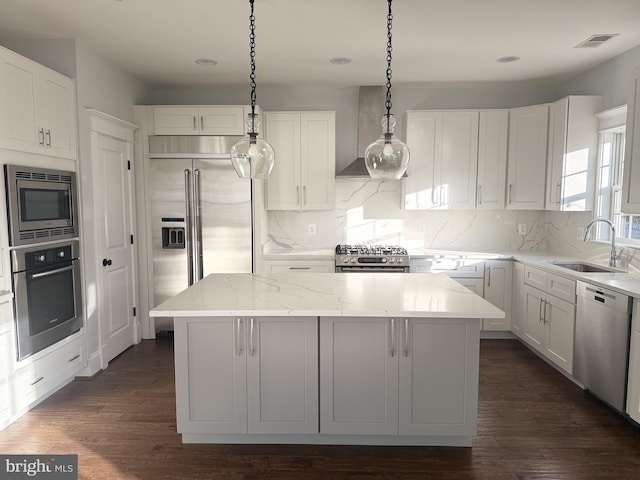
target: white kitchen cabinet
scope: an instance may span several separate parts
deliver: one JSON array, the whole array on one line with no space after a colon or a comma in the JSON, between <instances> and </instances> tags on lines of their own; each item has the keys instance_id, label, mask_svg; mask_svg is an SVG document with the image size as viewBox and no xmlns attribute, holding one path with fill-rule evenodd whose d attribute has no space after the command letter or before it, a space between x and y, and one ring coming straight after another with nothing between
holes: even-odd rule
<instances>
[{"instance_id":1,"label":"white kitchen cabinet","mask_svg":"<svg viewBox=\"0 0 640 480\"><path fill-rule=\"evenodd\" d=\"M501 319L484 319L482 329L487 330L510 331L512 292L511 287L512 283L513 271L512 261L486 260L484 263L485 267L484 274L484 298L491 303L505 312L505 317Z\"/></svg>"},{"instance_id":2,"label":"white kitchen cabinet","mask_svg":"<svg viewBox=\"0 0 640 480\"><path fill-rule=\"evenodd\" d=\"M296 272L302 273L333 272L335 271L335 261L325 260L311 260L307 259L301 260L293 260L289 259L285 260L281 260L263 259L262 264L263 273L273 273Z\"/></svg>"},{"instance_id":3,"label":"white kitchen cabinet","mask_svg":"<svg viewBox=\"0 0 640 480\"><path fill-rule=\"evenodd\" d=\"M246 358L246 344L245 340L246 322L239 318L220 317L208 319L176 319L174 338L175 344L177 431L181 433L247 433Z\"/></svg>"},{"instance_id":4,"label":"white kitchen cabinet","mask_svg":"<svg viewBox=\"0 0 640 480\"><path fill-rule=\"evenodd\" d=\"M496 110L494 111L480 111L479 118L478 155L477 200L476 209L504 209L505 205L508 134L508 110Z\"/></svg>"},{"instance_id":5,"label":"white kitchen cabinet","mask_svg":"<svg viewBox=\"0 0 640 480\"><path fill-rule=\"evenodd\" d=\"M185 433L317 433L318 427L317 318L277 317L216 317L202 319L190 318L176 319L175 331L177 412L178 432Z\"/></svg>"},{"instance_id":6,"label":"white kitchen cabinet","mask_svg":"<svg viewBox=\"0 0 640 480\"><path fill-rule=\"evenodd\" d=\"M153 108L154 118L154 135L245 135L245 118L243 106L157 106Z\"/></svg>"},{"instance_id":7,"label":"white kitchen cabinet","mask_svg":"<svg viewBox=\"0 0 640 480\"><path fill-rule=\"evenodd\" d=\"M479 335L480 324L475 320L411 318L401 320L398 349L399 363L399 425L398 430L400 435L474 435L477 412L477 399L479 343L470 340Z\"/></svg>"},{"instance_id":8,"label":"white kitchen cabinet","mask_svg":"<svg viewBox=\"0 0 640 480\"><path fill-rule=\"evenodd\" d=\"M8 149L69 159L77 159L77 136L74 82L69 78L6 49L0 47L0 147Z\"/></svg>"},{"instance_id":9,"label":"white kitchen cabinet","mask_svg":"<svg viewBox=\"0 0 640 480\"><path fill-rule=\"evenodd\" d=\"M629 369L628 374L627 397L626 411L634 421L640 423L640 301L634 298L633 307L633 311L630 344Z\"/></svg>"},{"instance_id":10,"label":"white kitchen cabinet","mask_svg":"<svg viewBox=\"0 0 640 480\"><path fill-rule=\"evenodd\" d=\"M407 144L411 151L412 161L410 162L405 183L405 209L461 209L476 208L476 190L478 159L478 133L479 111L411 111L407 112Z\"/></svg>"},{"instance_id":11,"label":"white kitchen cabinet","mask_svg":"<svg viewBox=\"0 0 640 480\"><path fill-rule=\"evenodd\" d=\"M512 299L511 322L511 331L520 338L523 338L525 329L525 303L524 284L525 266L518 262L513 262L513 284Z\"/></svg>"},{"instance_id":12,"label":"white kitchen cabinet","mask_svg":"<svg viewBox=\"0 0 640 480\"><path fill-rule=\"evenodd\" d=\"M530 345L552 362L568 373L572 374L575 325L575 281L542 270L527 266L525 270L524 303L525 314L523 339ZM543 290L536 287L543 284Z\"/></svg>"},{"instance_id":13,"label":"white kitchen cabinet","mask_svg":"<svg viewBox=\"0 0 640 480\"><path fill-rule=\"evenodd\" d=\"M477 320L419 318L321 318L320 331L320 403L321 433L355 435L474 435L477 404L477 363L479 343L471 340L479 335L479 324Z\"/></svg>"},{"instance_id":14,"label":"white kitchen cabinet","mask_svg":"<svg viewBox=\"0 0 640 480\"><path fill-rule=\"evenodd\" d=\"M547 152L548 104L514 109L510 110L507 179L507 209L540 210L544 209L545 189L545 173Z\"/></svg>"},{"instance_id":15,"label":"white kitchen cabinet","mask_svg":"<svg viewBox=\"0 0 640 480\"><path fill-rule=\"evenodd\" d=\"M12 409L11 393L12 389L11 384L11 378L15 359L14 338L12 326L12 301L0 303L0 430L7 425L12 415L13 407Z\"/></svg>"},{"instance_id":16,"label":"white kitchen cabinet","mask_svg":"<svg viewBox=\"0 0 640 480\"><path fill-rule=\"evenodd\" d=\"M633 70L631 77L631 84L629 94L627 100L627 115L625 139L625 151L621 210L625 213L640 213L640 66Z\"/></svg>"},{"instance_id":17,"label":"white kitchen cabinet","mask_svg":"<svg viewBox=\"0 0 640 480\"><path fill-rule=\"evenodd\" d=\"M318 433L318 322L316 317L257 317L248 319L249 334L247 350L247 393L248 433Z\"/></svg>"},{"instance_id":18,"label":"white kitchen cabinet","mask_svg":"<svg viewBox=\"0 0 640 480\"><path fill-rule=\"evenodd\" d=\"M265 117L265 137L275 150L275 160L273 170L267 179L266 200L266 209L271 210L333 210L335 206L335 112L266 112Z\"/></svg>"},{"instance_id":19,"label":"white kitchen cabinet","mask_svg":"<svg viewBox=\"0 0 640 480\"><path fill-rule=\"evenodd\" d=\"M323 317L320 324L320 432L324 434L391 435L398 434L398 355L397 324L399 320L383 318L363 318L355 317L343 318Z\"/></svg>"},{"instance_id":20,"label":"white kitchen cabinet","mask_svg":"<svg viewBox=\"0 0 640 480\"><path fill-rule=\"evenodd\" d=\"M576 211L588 211L593 209L593 200L598 144L598 121L595 115L601 105L601 96L568 96L549 105L549 127L545 208L549 210Z\"/></svg>"},{"instance_id":21,"label":"white kitchen cabinet","mask_svg":"<svg viewBox=\"0 0 640 480\"><path fill-rule=\"evenodd\" d=\"M13 398L15 413L22 413L51 394L74 378L75 374L87 365L84 334L76 334L33 356L16 363L12 380Z\"/></svg>"}]
</instances>

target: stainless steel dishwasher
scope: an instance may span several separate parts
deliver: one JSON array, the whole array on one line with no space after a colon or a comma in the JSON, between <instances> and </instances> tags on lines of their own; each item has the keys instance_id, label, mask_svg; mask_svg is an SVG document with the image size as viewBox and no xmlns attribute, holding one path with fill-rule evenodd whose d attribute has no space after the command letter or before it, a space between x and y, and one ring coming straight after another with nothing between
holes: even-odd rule
<instances>
[{"instance_id":1,"label":"stainless steel dishwasher","mask_svg":"<svg viewBox=\"0 0 640 480\"><path fill-rule=\"evenodd\" d=\"M624 412L625 404L631 316L630 298L620 293L583 282L577 282L577 305L574 354L574 377L597 397L619 411Z\"/></svg>"}]
</instances>

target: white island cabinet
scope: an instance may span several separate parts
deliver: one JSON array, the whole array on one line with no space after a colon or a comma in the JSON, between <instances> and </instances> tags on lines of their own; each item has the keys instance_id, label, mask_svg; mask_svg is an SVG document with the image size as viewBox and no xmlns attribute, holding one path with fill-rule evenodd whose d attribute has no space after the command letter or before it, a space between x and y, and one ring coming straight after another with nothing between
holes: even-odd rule
<instances>
[{"instance_id":1,"label":"white island cabinet","mask_svg":"<svg viewBox=\"0 0 640 480\"><path fill-rule=\"evenodd\" d=\"M279 443L470 446L477 425L479 337L482 318L502 318L505 313L443 274L390 275L385 273L344 274L340 273L267 273L263 274L217 274L209 276L151 311L150 316L174 317L178 430L184 443Z\"/></svg>"}]
</instances>

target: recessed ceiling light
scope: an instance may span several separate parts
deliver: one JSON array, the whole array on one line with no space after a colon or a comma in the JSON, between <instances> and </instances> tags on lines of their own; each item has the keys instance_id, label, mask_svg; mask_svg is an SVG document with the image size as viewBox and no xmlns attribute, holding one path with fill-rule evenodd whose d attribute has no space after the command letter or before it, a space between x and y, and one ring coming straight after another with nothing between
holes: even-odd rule
<instances>
[{"instance_id":1,"label":"recessed ceiling light","mask_svg":"<svg viewBox=\"0 0 640 480\"><path fill-rule=\"evenodd\" d=\"M509 63L514 62L520 60L520 57L518 56L503 56L505 57L501 57L496 60L499 63Z\"/></svg>"},{"instance_id":2,"label":"recessed ceiling light","mask_svg":"<svg viewBox=\"0 0 640 480\"><path fill-rule=\"evenodd\" d=\"M329 60L330 63L337 65L344 65L350 63L351 63L352 59L345 57L334 57Z\"/></svg>"},{"instance_id":3,"label":"recessed ceiling light","mask_svg":"<svg viewBox=\"0 0 640 480\"><path fill-rule=\"evenodd\" d=\"M208 58L199 58L195 60L195 63L202 66L214 66L218 64L216 60Z\"/></svg>"}]
</instances>

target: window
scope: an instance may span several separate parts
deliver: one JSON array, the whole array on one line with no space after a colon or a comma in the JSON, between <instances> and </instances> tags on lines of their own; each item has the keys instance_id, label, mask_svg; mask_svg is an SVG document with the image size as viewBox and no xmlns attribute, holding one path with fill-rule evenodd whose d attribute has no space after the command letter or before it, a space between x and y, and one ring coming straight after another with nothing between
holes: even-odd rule
<instances>
[{"instance_id":1,"label":"window","mask_svg":"<svg viewBox=\"0 0 640 480\"><path fill-rule=\"evenodd\" d=\"M627 243L636 243L640 245L640 215L627 214L621 211L622 199L622 186L624 166L625 127L619 127L600 132L596 200L596 216L611 220L615 227L617 240ZM592 238L602 241L610 241L610 228L599 222Z\"/></svg>"}]
</instances>

